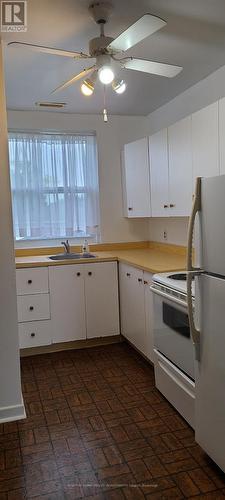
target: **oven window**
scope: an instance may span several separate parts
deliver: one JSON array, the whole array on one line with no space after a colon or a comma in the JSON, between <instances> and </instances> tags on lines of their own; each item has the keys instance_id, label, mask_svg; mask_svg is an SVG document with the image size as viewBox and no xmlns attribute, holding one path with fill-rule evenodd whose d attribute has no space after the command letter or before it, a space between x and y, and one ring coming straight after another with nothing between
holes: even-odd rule
<instances>
[{"instance_id":1,"label":"oven window","mask_svg":"<svg viewBox=\"0 0 225 500\"><path fill-rule=\"evenodd\" d=\"M189 319L187 314L179 310L172 306L168 305L168 304L163 302L163 322L172 329L174 330L183 336L190 338L190 334Z\"/></svg>"}]
</instances>

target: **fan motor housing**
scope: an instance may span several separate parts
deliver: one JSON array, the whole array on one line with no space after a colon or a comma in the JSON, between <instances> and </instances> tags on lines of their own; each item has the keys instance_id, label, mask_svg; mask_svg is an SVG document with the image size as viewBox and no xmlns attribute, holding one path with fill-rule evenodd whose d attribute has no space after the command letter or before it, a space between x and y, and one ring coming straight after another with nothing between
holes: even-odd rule
<instances>
[{"instance_id":1,"label":"fan motor housing","mask_svg":"<svg viewBox=\"0 0 225 500\"><path fill-rule=\"evenodd\" d=\"M99 55L104 54L110 53L110 52L107 48L107 47L113 40L113 38L105 36L101 36L93 39L89 41L89 51L90 55L95 57Z\"/></svg>"}]
</instances>

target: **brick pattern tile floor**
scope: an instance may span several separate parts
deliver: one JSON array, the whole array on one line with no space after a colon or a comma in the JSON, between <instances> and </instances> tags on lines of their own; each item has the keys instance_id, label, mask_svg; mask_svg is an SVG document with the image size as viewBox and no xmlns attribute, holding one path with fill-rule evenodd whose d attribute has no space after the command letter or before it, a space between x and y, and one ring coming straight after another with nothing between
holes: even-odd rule
<instances>
[{"instance_id":1,"label":"brick pattern tile floor","mask_svg":"<svg viewBox=\"0 0 225 500\"><path fill-rule=\"evenodd\" d=\"M0 425L0 500L42 499L55 500L85 498L115 500L143 500L196 498L208 500L225 498L225 476L195 443L193 431L155 388L153 369L126 343L116 345L29 357L22 360L23 391L28 419Z\"/></svg>"}]
</instances>

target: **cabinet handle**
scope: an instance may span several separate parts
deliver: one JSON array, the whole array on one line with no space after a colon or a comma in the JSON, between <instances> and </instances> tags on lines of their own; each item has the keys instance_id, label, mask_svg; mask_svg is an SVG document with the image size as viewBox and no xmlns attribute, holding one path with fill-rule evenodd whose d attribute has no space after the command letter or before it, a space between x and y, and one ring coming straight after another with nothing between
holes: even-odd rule
<instances>
[{"instance_id":1,"label":"cabinet handle","mask_svg":"<svg viewBox=\"0 0 225 500\"><path fill-rule=\"evenodd\" d=\"M129 277L131 276L130 273L126 273L126 276Z\"/></svg>"},{"instance_id":2,"label":"cabinet handle","mask_svg":"<svg viewBox=\"0 0 225 500\"><path fill-rule=\"evenodd\" d=\"M144 284L147 285L148 285L148 281L145 281L144 279Z\"/></svg>"},{"instance_id":3,"label":"cabinet handle","mask_svg":"<svg viewBox=\"0 0 225 500\"><path fill-rule=\"evenodd\" d=\"M138 278L138 282L140 282L141 284L142 280L141 278L140 278Z\"/></svg>"},{"instance_id":4,"label":"cabinet handle","mask_svg":"<svg viewBox=\"0 0 225 500\"><path fill-rule=\"evenodd\" d=\"M30 335L32 338L35 337L35 333L31 333L31 335Z\"/></svg>"},{"instance_id":5,"label":"cabinet handle","mask_svg":"<svg viewBox=\"0 0 225 500\"><path fill-rule=\"evenodd\" d=\"M32 284L32 280L30 278L27 283L30 284Z\"/></svg>"},{"instance_id":6,"label":"cabinet handle","mask_svg":"<svg viewBox=\"0 0 225 500\"><path fill-rule=\"evenodd\" d=\"M79 272L77 272L77 276L80 276L81 273Z\"/></svg>"},{"instance_id":7,"label":"cabinet handle","mask_svg":"<svg viewBox=\"0 0 225 500\"><path fill-rule=\"evenodd\" d=\"M166 204L164 204L164 208L168 208L168 205Z\"/></svg>"},{"instance_id":8,"label":"cabinet handle","mask_svg":"<svg viewBox=\"0 0 225 500\"><path fill-rule=\"evenodd\" d=\"M174 208L175 206L175 204L170 204L170 208Z\"/></svg>"},{"instance_id":9,"label":"cabinet handle","mask_svg":"<svg viewBox=\"0 0 225 500\"><path fill-rule=\"evenodd\" d=\"M132 211L133 209L133 207L128 207L128 211Z\"/></svg>"},{"instance_id":10,"label":"cabinet handle","mask_svg":"<svg viewBox=\"0 0 225 500\"><path fill-rule=\"evenodd\" d=\"M88 274L90 277L92 274L92 272L89 271Z\"/></svg>"},{"instance_id":11,"label":"cabinet handle","mask_svg":"<svg viewBox=\"0 0 225 500\"><path fill-rule=\"evenodd\" d=\"M32 307L31 305L29 308L30 311L33 311L34 309L33 305Z\"/></svg>"}]
</instances>

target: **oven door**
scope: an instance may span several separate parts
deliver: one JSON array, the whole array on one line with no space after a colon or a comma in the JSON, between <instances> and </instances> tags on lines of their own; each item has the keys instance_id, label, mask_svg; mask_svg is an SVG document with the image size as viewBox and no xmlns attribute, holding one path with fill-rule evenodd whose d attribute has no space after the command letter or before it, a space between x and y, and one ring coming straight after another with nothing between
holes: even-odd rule
<instances>
[{"instance_id":1,"label":"oven door","mask_svg":"<svg viewBox=\"0 0 225 500\"><path fill-rule=\"evenodd\" d=\"M165 294L157 290L155 291L153 286L153 306L154 316L153 325L154 347L186 374L194 380L194 350L190 335L189 320L188 316L187 305L181 301L165 296Z\"/></svg>"}]
</instances>

